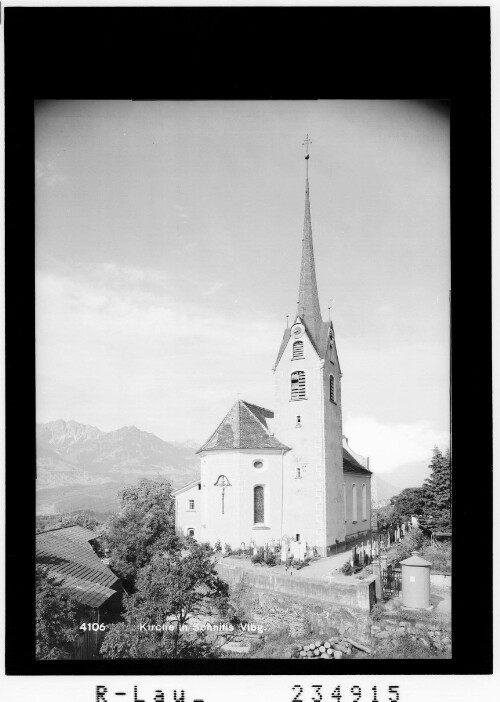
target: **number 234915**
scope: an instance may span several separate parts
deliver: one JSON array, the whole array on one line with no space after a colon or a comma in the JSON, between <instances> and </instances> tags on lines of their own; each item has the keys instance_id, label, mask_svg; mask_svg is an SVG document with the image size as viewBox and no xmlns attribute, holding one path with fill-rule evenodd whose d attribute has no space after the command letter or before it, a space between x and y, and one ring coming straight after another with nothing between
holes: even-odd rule
<instances>
[{"instance_id":1,"label":"number 234915","mask_svg":"<svg viewBox=\"0 0 500 702\"><path fill-rule=\"evenodd\" d=\"M296 694L290 702L325 702L328 700L333 700L340 702L344 697L344 702L400 702L399 685L389 686L387 694L378 698L379 691L376 685L371 688L366 688L366 692L362 694L361 687L355 684L342 694L340 685L336 686L331 692L322 685L311 685L313 694L310 698L307 692L304 694L304 688L300 685L294 685L291 690Z\"/></svg>"}]
</instances>

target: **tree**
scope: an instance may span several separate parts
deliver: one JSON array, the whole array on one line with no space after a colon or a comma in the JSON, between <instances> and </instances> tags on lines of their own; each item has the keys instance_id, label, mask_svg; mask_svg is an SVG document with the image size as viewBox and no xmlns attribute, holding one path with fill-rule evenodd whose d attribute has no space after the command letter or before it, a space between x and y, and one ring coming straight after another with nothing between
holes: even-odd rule
<instances>
[{"instance_id":1,"label":"tree","mask_svg":"<svg viewBox=\"0 0 500 702\"><path fill-rule=\"evenodd\" d=\"M80 621L79 613L80 607L79 603L73 600L64 593L59 586L57 578L51 576L45 566L36 565L36 658L41 659L68 659L72 655Z\"/></svg>"},{"instance_id":2,"label":"tree","mask_svg":"<svg viewBox=\"0 0 500 702\"><path fill-rule=\"evenodd\" d=\"M157 480L143 479L136 485L128 487L120 491L121 509L119 513L111 517L106 524L104 536L99 541L110 553L110 565L117 574L130 584L134 584L138 570L146 565L156 551L175 551L181 547L175 534L174 515L174 503L171 493L172 489L170 484L166 479Z\"/></svg>"},{"instance_id":3,"label":"tree","mask_svg":"<svg viewBox=\"0 0 500 702\"><path fill-rule=\"evenodd\" d=\"M149 564L139 571L136 583L137 591L134 595L126 597L124 621L109 627L100 649L106 658L210 658L218 657L217 637L200 629L210 615L225 616L234 620L234 613L230 607L228 585L218 577L211 557L203 547L193 542L188 552L156 553ZM147 630L148 625L156 626L164 624L163 630Z\"/></svg>"},{"instance_id":4,"label":"tree","mask_svg":"<svg viewBox=\"0 0 500 702\"><path fill-rule=\"evenodd\" d=\"M424 487L417 487L415 488L406 488L397 495L391 498L390 503L393 508L391 518L395 520L407 521L413 515L422 515L424 512L425 504Z\"/></svg>"},{"instance_id":5,"label":"tree","mask_svg":"<svg viewBox=\"0 0 500 702\"><path fill-rule=\"evenodd\" d=\"M430 464L431 472L431 476L424 482L423 489L425 504L422 521L425 526L434 530L446 530L451 529L451 457L449 448L443 454L436 445L433 451L433 457Z\"/></svg>"},{"instance_id":6,"label":"tree","mask_svg":"<svg viewBox=\"0 0 500 702\"><path fill-rule=\"evenodd\" d=\"M36 533L40 533L47 530L72 526L78 525L95 532L100 523L99 520L94 517L92 511L82 511L78 512L52 515L37 515L36 520Z\"/></svg>"},{"instance_id":7,"label":"tree","mask_svg":"<svg viewBox=\"0 0 500 702\"><path fill-rule=\"evenodd\" d=\"M99 520L89 514L91 513L82 512L68 514L62 516L62 527L75 526L80 526L91 531L96 531L100 524Z\"/></svg>"}]
</instances>

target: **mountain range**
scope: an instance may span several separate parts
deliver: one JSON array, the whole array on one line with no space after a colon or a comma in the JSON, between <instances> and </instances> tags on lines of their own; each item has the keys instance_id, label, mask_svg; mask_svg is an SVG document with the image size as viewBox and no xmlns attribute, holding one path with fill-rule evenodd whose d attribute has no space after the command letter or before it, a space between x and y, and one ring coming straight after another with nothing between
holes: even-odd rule
<instances>
[{"instance_id":1,"label":"mountain range","mask_svg":"<svg viewBox=\"0 0 500 702\"><path fill-rule=\"evenodd\" d=\"M142 431L135 426L125 427L109 432L105 432L93 426L60 419L56 421L36 425L37 467L37 513L50 513L83 509L91 509L102 512L115 511L118 507L117 491L126 484L136 483L142 477L166 477L177 488L199 476L199 458L195 455L196 445L191 442L183 444L165 442L154 434Z\"/></svg>"},{"instance_id":2,"label":"mountain range","mask_svg":"<svg viewBox=\"0 0 500 702\"><path fill-rule=\"evenodd\" d=\"M124 427L107 433L94 426L60 419L55 421L36 425L37 465L37 514L48 514L87 509L102 513L115 512L119 509L118 490L127 484L135 483L142 477L166 477L175 489L199 477L200 471L199 459L196 453L197 446L194 442L178 443L166 442L155 435L141 430L134 426ZM372 480L372 501L377 502L384 501L397 494L404 488L420 486L429 474L429 469L423 463L409 463L390 473L374 474Z\"/></svg>"}]
</instances>

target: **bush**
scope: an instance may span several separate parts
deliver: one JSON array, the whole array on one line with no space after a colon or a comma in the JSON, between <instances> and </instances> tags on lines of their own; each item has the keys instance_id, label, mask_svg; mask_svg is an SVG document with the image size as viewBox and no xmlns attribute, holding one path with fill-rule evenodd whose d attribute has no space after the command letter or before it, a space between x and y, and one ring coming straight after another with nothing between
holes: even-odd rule
<instances>
[{"instance_id":1,"label":"bush","mask_svg":"<svg viewBox=\"0 0 500 702\"><path fill-rule=\"evenodd\" d=\"M309 563L306 561L297 561L299 562L295 562L292 564L294 568L298 570L303 568L309 566Z\"/></svg>"},{"instance_id":2,"label":"bush","mask_svg":"<svg viewBox=\"0 0 500 702\"><path fill-rule=\"evenodd\" d=\"M432 571L444 573L451 573L452 568L451 551L451 543L447 543L438 546L428 545L423 548L423 557L432 563Z\"/></svg>"},{"instance_id":3,"label":"bush","mask_svg":"<svg viewBox=\"0 0 500 702\"><path fill-rule=\"evenodd\" d=\"M412 529L401 542L392 545L388 553L388 557L395 567L399 567L401 561L410 557L413 551L417 551L421 552L422 548L428 543L424 534L420 529Z\"/></svg>"},{"instance_id":4,"label":"bush","mask_svg":"<svg viewBox=\"0 0 500 702\"><path fill-rule=\"evenodd\" d=\"M252 563L256 564L258 563L262 564L264 561L264 554L262 550L258 550L257 554L253 555L251 559Z\"/></svg>"},{"instance_id":5,"label":"bush","mask_svg":"<svg viewBox=\"0 0 500 702\"><path fill-rule=\"evenodd\" d=\"M430 640L425 636L415 639L405 636L403 637L397 637L381 640L376 640L369 657L373 659L442 659L451 658L448 652L439 651L433 648ZM423 644L421 638L425 640L427 645Z\"/></svg>"},{"instance_id":6,"label":"bush","mask_svg":"<svg viewBox=\"0 0 500 702\"><path fill-rule=\"evenodd\" d=\"M68 659L72 657L76 637L81 619L79 615L80 605L77 601L72 600L60 587L60 580L50 574L45 566L36 565L36 659Z\"/></svg>"},{"instance_id":7,"label":"bush","mask_svg":"<svg viewBox=\"0 0 500 702\"><path fill-rule=\"evenodd\" d=\"M271 551L270 550L264 560L266 564L267 565L271 567L275 566L277 561L276 554Z\"/></svg>"},{"instance_id":8,"label":"bush","mask_svg":"<svg viewBox=\"0 0 500 702\"><path fill-rule=\"evenodd\" d=\"M251 621L252 614L254 610L259 603L259 599L255 589L250 585L248 576L244 573L242 580L230 588L230 598L229 605L231 613L230 619L233 620L235 618L242 622Z\"/></svg>"},{"instance_id":9,"label":"bush","mask_svg":"<svg viewBox=\"0 0 500 702\"><path fill-rule=\"evenodd\" d=\"M364 566L358 563L354 563L352 566L350 561L346 561L346 562L342 567L340 571L342 573L346 575L351 575L355 574L359 572L363 569Z\"/></svg>"}]
</instances>

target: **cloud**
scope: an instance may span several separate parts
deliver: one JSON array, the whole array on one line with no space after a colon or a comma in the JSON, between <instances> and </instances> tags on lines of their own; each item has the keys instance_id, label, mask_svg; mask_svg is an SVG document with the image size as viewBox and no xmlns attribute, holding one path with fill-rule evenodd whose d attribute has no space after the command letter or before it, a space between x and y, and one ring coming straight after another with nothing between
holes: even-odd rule
<instances>
[{"instance_id":1,"label":"cloud","mask_svg":"<svg viewBox=\"0 0 500 702\"><path fill-rule=\"evenodd\" d=\"M213 295L217 292L224 287L225 287L226 283L225 281L215 281L210 287L206 289L203 293L204 296L209 296Z\"/></svg>"},{"instance_id":2,"label":"cloud","mask_svg":"<svg viewBox=\"0 0 500 702\"><path fill-rule=\"evenodd\" d=\"M430 460L434 444L445 448L449 443L449 435L437 429L427 422L421 421L409 423L382 423L373 417L355 416L344 421L344 434L348 437L349 443L353 450L361 454L370 456L370 468L378 474L388 473L407 463Z\"/></svg>"},{"instance_id":3,"label":"cloud","mask_svg":"<svg viewBox=\"0 0 500 702\"><path fill-rule=\"evenodd\" d=\"M177 217L181 219L185 219L189 218L190 215L186 212L184 207L178 204L174 203L173 208L177 210Z\"/></svg>"},{"instance_id":4,"label":"cloud","mask_svg":"<svg viewBox=\"0 0 500 702\"><path fill-rule=\"evenodd\" d=\"M63 174L56 171L56 168L52 162L43 162L39 160L35 160L35 180L50 187L66 181L67 177Z\"/></svg>"},{"instance_id":5,"label":"cloud","mask_svg":"<svg viewBox=\"0 0 500 702\"><path fill-rule=\"evenodd\" d=\"M41 421L51 416L76 417L107 427L135 424L164 438L203 440L220 421L240 391L245 399L262 404L272 403L272 373L270 368L275 351L276 330L264 320L233 320L217 310L211 311L201 305L174 298L163 290L159 273L153 286L149 285L149 274L143 275L134 269L108 263L83 276L38 272L36 284L37 394L37 413ZM256 385L255 378L262 379L262 385Z\"/></svg>"}]
</instances>

